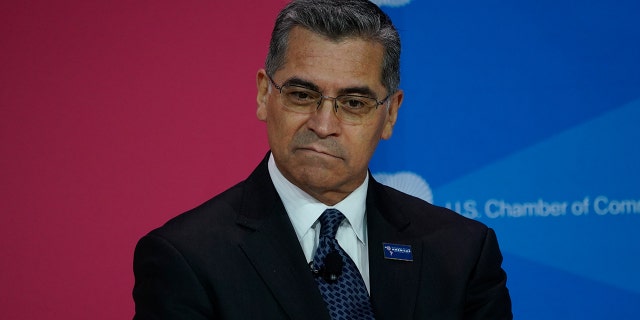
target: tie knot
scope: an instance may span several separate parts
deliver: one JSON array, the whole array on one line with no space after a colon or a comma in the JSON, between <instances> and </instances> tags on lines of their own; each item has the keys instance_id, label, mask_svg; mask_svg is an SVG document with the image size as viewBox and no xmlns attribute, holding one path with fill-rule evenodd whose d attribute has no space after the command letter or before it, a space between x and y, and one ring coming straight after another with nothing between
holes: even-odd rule
<instances>
[{"instance_id":1,"label":"tie knot","mask_svg":"<svg viewBox=\"0 0 640 320\"><path fill-rule=\"evenodd\" d=\"M333 209L326 209L319 218L321 224L321 228L320 237L326 237L335 238L338 228L341 223L345 217L339 210Z\"/></svg>"}]
</instances>

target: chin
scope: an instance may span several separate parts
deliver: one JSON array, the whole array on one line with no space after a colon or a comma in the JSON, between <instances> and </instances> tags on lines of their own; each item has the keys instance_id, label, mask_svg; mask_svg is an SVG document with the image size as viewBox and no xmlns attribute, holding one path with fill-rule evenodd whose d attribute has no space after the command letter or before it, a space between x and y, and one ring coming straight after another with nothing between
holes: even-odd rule
<instances>
[{"instance_id":1,"label":"chin","mask_svg":"<svg viewBox=\"0 0 640 320\"><path fill-rule=\"evenodd\" d=\"M337 182L335 177L340 177L344 178L343 174L321 167L315 166L311 166L299 171L297 175L300 179L297 179L307 185L314 187L327 187L335 185Z\"/></svg>"}]
</instances>

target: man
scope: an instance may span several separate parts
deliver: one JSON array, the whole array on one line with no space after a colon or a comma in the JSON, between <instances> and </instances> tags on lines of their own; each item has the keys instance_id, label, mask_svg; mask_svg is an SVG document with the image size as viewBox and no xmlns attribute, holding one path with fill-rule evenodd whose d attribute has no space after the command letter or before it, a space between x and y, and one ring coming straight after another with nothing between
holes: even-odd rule
<instances>
[{"instance_id":1,"label":"man","mask_svg":"<svg viewBox=\"0 0 640 320\"><path fill-rule=\"evenodd\" d=\"M247 179L198 207L173 219L139 240L134 259L136 319L374 319L511 319L511 308L501 256L493 231L479 223L377 183L368 173L368 163L380 139L389 139L403 98L403 92L398 89L400 44L398 35L389 18L376 5L364 0L293 1L279 14L273 33L265 68L257 73L257 117L266 123L271 151Z\"/></svg>"}]
</instances>

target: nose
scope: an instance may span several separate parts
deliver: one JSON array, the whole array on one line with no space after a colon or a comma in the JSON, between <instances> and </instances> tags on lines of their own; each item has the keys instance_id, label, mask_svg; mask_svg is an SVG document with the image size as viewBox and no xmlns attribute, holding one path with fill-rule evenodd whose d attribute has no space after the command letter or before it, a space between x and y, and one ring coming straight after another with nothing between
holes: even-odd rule
<instances>
[{"instance_id":1,"label":"nose","mask_svg":"<svg viewBox=\"0 0 640 320\"><path fill-rule=\"evenodd\" d=\"M308 128L313 131L321 138L339 134L340 130L340 124L335 112L335 98L323 96L316 109L316 112L312 113L307 123Z\"/></svg>"}]
</instances>

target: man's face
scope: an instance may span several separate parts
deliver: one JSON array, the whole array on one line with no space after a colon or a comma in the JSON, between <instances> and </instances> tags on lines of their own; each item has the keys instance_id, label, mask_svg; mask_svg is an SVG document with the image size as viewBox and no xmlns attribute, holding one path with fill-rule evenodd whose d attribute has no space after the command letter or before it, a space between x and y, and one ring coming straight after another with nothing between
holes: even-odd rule
<instances>
[{"instance_id":1,"label":"man's face","mask_svg":"<svg viewBox=\"0 0 640 320\"><path fill-rule=\"evenodd\" d=\"M260 70L257 75L258 95L257 117L266 122L269 142L277 167L289 181L325 204L332 205L342 200L363 182L367 172L369 161L380 139L389 139L402 98L402 91L397 92L389 98L389 109L386 103L371 111L375 114L365 123L355 125L342 123L336 116L333 109L333 99L324 99L319 109L312 114L301 114L285 109L280 102L279 92L270 82L264 70ZM334 42L300 27L296 27L289 33L289 43L283 67L271 76L277 85L283 85L295 79L312 85L325 96L335 97L343 94L360 93L364 90L369 90L374 98L381 100L389 94L380 80L383 54L383 47L379 43L357 38L349 38Z\"/></svg>"}]
</instances>

